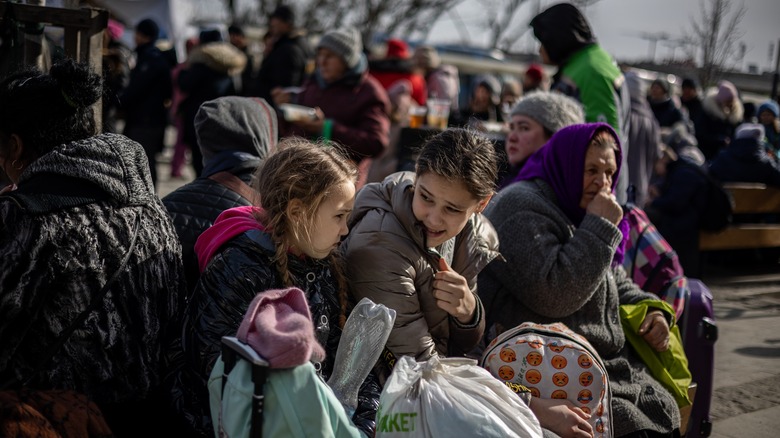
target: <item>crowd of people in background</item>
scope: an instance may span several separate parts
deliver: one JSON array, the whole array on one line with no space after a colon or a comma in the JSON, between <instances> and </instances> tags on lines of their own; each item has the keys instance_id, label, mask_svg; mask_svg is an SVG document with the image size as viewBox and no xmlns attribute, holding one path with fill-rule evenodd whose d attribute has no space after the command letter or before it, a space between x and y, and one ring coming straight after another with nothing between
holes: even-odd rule
<instances>
[{"instance_id":1,"label":"crowd of people in background","mask_svg":"<svg viewBox=\"0 0 780 438\"><path fill-rule=\"evenodd\" d=\"M529 23L540 46L540 60L515 77L493 75L463 76L430 45L411 46L400 38L387 38L378 54L364 46L364 36L352 26L330 30L314 41L301 26L293 7L281 5L270 14L261 50L253 50L243 28L202 29L181 62L156 46L162 31L152 17L135 23L133 50L120 43L121 29L112 20L106 32L102 79L84 65L68 60L57 62L48 73L29 68L0 82L0 249L0 376L45 388L78 390L94 401L117 436L145 436L146 421L157 421L170 436L214 436L206 381L220 351L220 337L234 334L249 303L262 291L296 287L304 291L325 358L316 358L319 374L329 377L345 320L355 303L365 296L398 312L385 348L393 358L471 357L500 333L525 321L562 322L591 342L609 369L615 436L679 437L680 419L673 397L626 347L616 307L653 297L633 283L621 266L626 234L623 206L644 208L679 255L686 272L698 274L698 233L709 174L722 182L757 182L780 187L780 108L774 99L761 102L751 117L738 87L727 81L701 85L694 79L646 78L628 67L621 68L598 43L589 23L576 6L564 3L547 8ZM530 404L549 436L592 436L586 413L569 405ZM353 422L366 436L373 436L380 393L393 368L376 366L363 383ZM182 166L191 166L196 179L159 198L159 161L170 125L177 130L169 178L183 178ZM656 351L666 350L673 316L656 309L646 315L643 338ZM446 126L413 126L413 116L433 103L444 104ZM411 131L420 132L411 169L401 169L398 155ZM102 126L95 125L92 105L102 99ZM64 339L57 339L72 320L80 324Z\"/></svg>"}]
</instances>

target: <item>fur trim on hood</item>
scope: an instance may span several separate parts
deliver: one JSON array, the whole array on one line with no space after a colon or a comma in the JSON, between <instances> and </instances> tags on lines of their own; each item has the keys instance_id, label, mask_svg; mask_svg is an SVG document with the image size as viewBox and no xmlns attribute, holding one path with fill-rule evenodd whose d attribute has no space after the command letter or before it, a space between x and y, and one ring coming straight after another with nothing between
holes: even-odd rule
<instances>
[{"instance_id":1,"label":"fur trim on hood","mask_svg":"<svg viewBox=\"0 0 780 438\"><path fill-rule=\"evenodd\" d=\"M734 99L734 109L728 114L721 108L716 99L718 92L717 88L708 92L706 96L702 101L703 111L709 116L721 121L726 121L732 125L736 125L742 122L744 115L744 109L743 105L739 99Z\"/></svg>"},{"instance_id":2,"label":"fur trim on hood","mask_svg":"<svg viewBox=\"0 0 780 438\"><path fill-rule=\"evenodd\" d=\"M238 49L229 43L225 42L212 42L195 48L191 54L188 60L191 64L199 63L204 64L213 70L231 75L239 74L245 66L247 61L246 56Z\"/></svg>"}]
</instances>

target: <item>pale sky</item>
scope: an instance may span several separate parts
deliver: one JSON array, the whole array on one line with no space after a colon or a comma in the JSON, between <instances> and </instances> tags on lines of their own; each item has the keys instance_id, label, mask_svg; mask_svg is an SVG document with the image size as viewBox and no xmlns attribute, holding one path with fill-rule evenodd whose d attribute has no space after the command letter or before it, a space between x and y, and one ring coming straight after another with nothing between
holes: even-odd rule
<instances>
[{"instance_id":1,"label":"pale sky","mask_svg":"<svg viewBox=\"0 0 780 438\"><path fill-rule=\"evenodd\" d=\"M650 52L650 42L640 37L642 33L652 34L662 32L678 37L689 29L692 18L700 19L700 0L602 0L586 9L585 13L601 45L619 60L648 59ZM758 65L759 71L773 70L780 36L780 0L746 0L733 2L732 12L741 4L745 4L746 12L739 29L745 33L741 40L745 43L746 53L743 62L735 65L744 69L750 64ZM480 0L466 0L456 8L456 14L444 14L434 27L429 37L429 42L459 42L466 35L478 43L486 44L484 18L489 11ZM657 61L671 57L673 50L661 41L656 44L655 57ZM538 45L529 31L520 42L520 47L529 51L537 50ZM530 20L533 1L515 15L525 26ZM542 9L561 1L542 0ZM683 53L681 48L675 52L676 59L680 59ZM773 52L770 59L770 44L773 44Z\"/></svg>"}]
</instances>

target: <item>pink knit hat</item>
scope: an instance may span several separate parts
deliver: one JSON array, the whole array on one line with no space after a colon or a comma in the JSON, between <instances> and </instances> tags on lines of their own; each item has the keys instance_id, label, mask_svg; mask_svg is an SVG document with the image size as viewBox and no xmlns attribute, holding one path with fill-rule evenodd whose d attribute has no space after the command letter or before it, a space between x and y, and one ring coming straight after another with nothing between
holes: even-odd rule
<instances>
[{"instance_id":1,"label":"pink knit hat","mask_svg":"<svg viewBox=\"0 0 780 438\"><path fill-rule=\"evenodd\" d=\"M726 104L731 102L737 98L737 89L731 82L723 80L719 82L718 87L716 98L717 101L722 104Z\"/></svg>"},{"instance_id":2,"label":"pink knit hat","mask_svg":"<svg viewBox=\"0 0 780 438\"><path fill-rule=\"evenodd\" d=\"M253 348L258 354L269 362L271 368L291 368L305 363L310 360L319 362L325 359L325 352L314 337L314 328L309 308L303 291L293 287L286 289L270 290L257 294L251 303L239 327L236 337Z\"/></svg>"}]
</instances>

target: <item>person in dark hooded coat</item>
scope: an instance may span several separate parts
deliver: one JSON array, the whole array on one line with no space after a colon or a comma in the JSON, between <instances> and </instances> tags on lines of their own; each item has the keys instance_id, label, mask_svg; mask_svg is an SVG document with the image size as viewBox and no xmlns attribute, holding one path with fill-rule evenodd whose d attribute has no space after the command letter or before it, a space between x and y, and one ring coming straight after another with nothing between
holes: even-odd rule
<instances>
[{"instance_id":1,"label":"person in dark hooded coat","mask_svg":"<svg viewBox=\"0 0 780 438\"><path fill-rule=\"evenodd\" d=\"M182 244L182 251L188 290L193 291L200 275L194 249L195 242L202 232L212 225L221 212L233 207L257 204L257 195L250 186L253 173L263 160L275 147L278 135L276 112L264 99L228 96L205 102L200 108L195 118L195 127L200 150L204 158L204 169L200 177L165 196L162 200L171 217Z\"/></svg>"},{"instance_id":2,"label":"person in dark hooded coat","mask_svg":"<svg viewBox=\"0 0 780 438\"><path fill-rule=\"evenodd\" d=\"M780 187L780 166L767 154L765 146L762 141L765 135L763 126L758 124L743 124L736 128L735 139L716 156L710 165L710 171L720 182L755 182Z\"/></svg>"},{"instance_id":3,"label":"person in dark hooded coat","mask_svg":"<svg viewBox=\"0 0 780 438\"><path fill-rule=\"evenodd\" d=\"M219 30L201 31L199 45L194 48L187 61L188 66L180 71L177 78L177 82L182 92L186 94L179 107L183 123L183 140L190 148L192 155L192 163L196 176L200 176L203 170L203 161L197 141L195 125L195 117L200 107L204 102L224 96L236 95L236 91L232 76L241 72L246 64L246 56L238 49L229 43L222 41Z\"/></svg>"},{"instance_id":4,"label":"person in dark hooded coat","mask_svg":"<svg viewBox=\"0 0 780 438\"><path fill-rule=\"evenodd\" d=\"M695 145L681 146L688 139L680 138L677 145L662 146L662 153L655 167L655 173L660 179L657 184L651 187L651 194L645 206L645 211L652 222L678 255L683 271L690 277L700 277L699 231L702 213L705 208L708 187L703 158L699 153L692 153L688 150L698 151ZM676 153L673 146L677 146L680 153Z\"/></svg>"},{"instance_id":5,"label":"person in dark hooded coat","mask_svg":"<svg viewBox=\"0 0 780 438\"><path fill-rule=\"evenodd\" d=\"M629 174L626 160L629 153L628 135L630 120L630 95L623 75L610 55L598 44L587 20L575 6L567 3L562 3L550 7L532 19L530 25L533 29L535 37L541 42L540 55L544 63L558 66L558 70L553 77L552 91L558 91L578 99L583 105L586 122L604 122L613 127L620 137L623 150L622 171L617 185L616 195L620 203L625 203L628 186Z\"/></svg>"}]
</instances>

